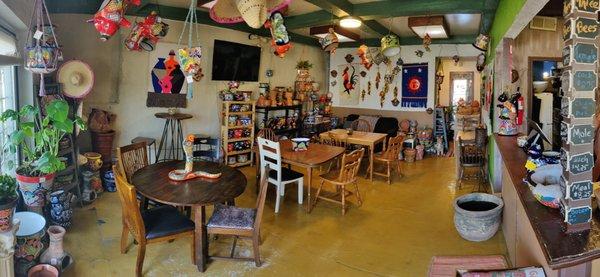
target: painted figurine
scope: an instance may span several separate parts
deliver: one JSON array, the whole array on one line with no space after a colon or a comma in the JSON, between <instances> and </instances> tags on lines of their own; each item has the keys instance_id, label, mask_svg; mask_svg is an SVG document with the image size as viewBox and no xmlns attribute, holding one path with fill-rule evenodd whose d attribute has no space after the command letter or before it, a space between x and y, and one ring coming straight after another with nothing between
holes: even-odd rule
<instances>
[{"instance_id":1,"label":"painted figurine","mask_svg":"<svg viewBox=\"0 0 600 277\"><path fill-rule=\"evenodd\" d=\"M501 102L497 106L501 109L499 119L499 128L498 133L499 135L512 136L518 133L516 122L517 112L515 105L509 101L509 98L506 92L504 92L498 97L498 101Z\"/></svg>"},{"instance_id":2,"label":"painted figurine","mask_svg":"<svg viewBox=\"0 0 600 277\"><path fill-rule=\"evenodd\" d=\"M358 48L358 52L356 53L358 54L360 59L361 59L361 63L368 71L372 67L373 63L371 60L371 55L368 49L368 46L367 46L363 44Z\"/></svg>"},{"instance_id":3,"label":"painted figurine","mask_svg":"<svg viewBox=\"0 0 600 277\"><path fill-rule=\"evenodd\" d=\"M271 45L274 51L275 55L281 58L285 56L286 52L291 48L291 44L287 29L284 24L284 20L283 16L280 12L276 12L271 15L270 19L265 22L264 27L270 30L272 38Z\"/></svg>"},{"instance_id":4,"label":"painted figurine","mask_svg":"<svg viewBox=\"0 0 600 277\"><path fill-rule=\"evenodd\" d=\"M104 0L99 10L95 14L93 19L88 20L87 22L92 23L100 34L101 41L106 41L116 33L121 26L128 28L132 24L124 17L127 7L131 4L138 6L141 4L141 0Z\"/></svg>"},{"instance_id":5,"label":"painted figurine","mask_svg":"<svg viewBox=\"0 0 600 277\"><path fill-rule=\"evenodd\" d=\"M168 175L169 179L176 181L183 181L194 178L201 177L212 179L220 178L221 173L210 173L202 171L193 171L193 143L195 139L195 135L188 135L183 142L183 148L185 155L185 168L182 170L172 170Z\"/></svg>"}]
</instances>

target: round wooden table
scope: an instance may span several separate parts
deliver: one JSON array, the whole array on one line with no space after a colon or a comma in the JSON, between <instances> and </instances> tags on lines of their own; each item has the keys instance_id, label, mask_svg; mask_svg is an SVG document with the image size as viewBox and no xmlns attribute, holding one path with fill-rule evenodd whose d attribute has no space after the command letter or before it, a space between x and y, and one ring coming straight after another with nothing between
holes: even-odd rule
<instances>
[{"instance_id":1,"label":"round wooden table","mask_svg":"<svg viewBox=\"0 0 600 277\"><path fill-rule=\"evenodd\" d=\"M205 206L230 201L243 193L247 184L246 177L237 169L211 162L194 162L194 170L200 170L212 173L222 173L222 177L215 179L197 178L179 182L170 180L167 175L171 170L184 168L185 161L169 161L150 165L139 170L132 175L132 182L138 192L149 199L162 203L178 206L191 206L194 212L196 251L196 264L199 271L204 272L206 268L206 264L208 257L208 243L205 222Z\"/></svg>"}]
</instances>

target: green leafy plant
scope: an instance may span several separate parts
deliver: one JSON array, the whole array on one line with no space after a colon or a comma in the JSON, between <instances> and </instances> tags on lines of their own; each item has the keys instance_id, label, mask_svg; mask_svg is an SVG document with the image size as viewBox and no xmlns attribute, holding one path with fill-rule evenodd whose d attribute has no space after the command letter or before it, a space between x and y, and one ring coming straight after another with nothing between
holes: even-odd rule
<instances>
[{"instance_id":1,"label":"green leafy plant","mask_svg":"<svg viewBox=\"0 0 600 277\"><path fill-rule=\"evenodd\" d=\"M15 200L18 196L17 191L17 183L14 177L7 175L0 175L0 205L8 203L11 201Z\"/></svg>"},{"instance_id":2,"label":"green leafy plant","mask_svg":"<svg viewBox=\"0 0 600 277\"><path fill-rule=\"evenodd\" d=\"M46 116L39 122L38 118L40 110L30 105L23 106L19 111L13 110L7 110L0 115L0 122L5 122L11 120L17 122L17 126L16 130L10 133L8 139L3 148L3 151L14 154L20 146L22 150L23 158L21 166L17 169L17 173L26 176L41 176L53 173L65 169L65 163L59 159L59 141L67 134L72 133L76 124L83 130L87 127L81 118L76 116L74 120L69 119L69 105L65 100L57 99L52 101L45 106Z\"/></svg>"},{"instance_id":3,"label":"green leafy plant","mask_svg":"<svg viewBox=\"0 0 600 277\"><path fill-rule=\"evenodd\" d=\"M305 70L309 69L313 67L313 63L312 65L308 60L299 60L296 65L296 69L305 69Z\"/></svg>"}]
</instances>

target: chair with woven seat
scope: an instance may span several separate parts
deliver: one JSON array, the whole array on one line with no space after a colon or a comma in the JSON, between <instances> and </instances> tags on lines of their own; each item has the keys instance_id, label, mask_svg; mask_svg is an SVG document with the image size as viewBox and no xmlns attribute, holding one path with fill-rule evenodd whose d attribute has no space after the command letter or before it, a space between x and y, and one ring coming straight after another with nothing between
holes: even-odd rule
<instances>
[{"instance_id":1,"label":"chair with woven seat","mask_svg":"<svg viewBox=\"0 0 600 277\"><path fill-rule=\"evenodd\" d=\"M363 147L348 154L344 154L342 158L341 166L339 171L331 171L320 175L321 182L316 194L315 201L312 205L315 207L319 199L343 205L342 206L342 215L345 215L346 211L346 200L347 196L354 194L357 198L359 206L362 205L362 201L357 183L357 173L363 156L365 151ZM321 196L322 189L325 183L333 184L336 188L336 193L331 197ZM354 185L355 190L353 193L345 188L350 185ZM333 198L338 195L341 195L341 201Z\"/></svg>"},{"instance_id":2,"label":"chair with woven seat","mask_svg":"<svg viewBox=\"0 0 600 277\"><path fill-rule=\"evenodd\" d=\"M359 119L354 120L351 125L351 129L355 131L370 132L373 130L371 125L368 121L359 118Z\"/></svg>"},{"instance_id":3,"label":"chair with woven seat","mask_svg":"<svg viewBox=\"0 0 600 277\"><path fill-rule=\"evenodd\" d=\"M303 204L303 181L304 175L288 168L282 167L281 151L279 142L272 141L258 137L258 143L260 159L261 176L264 176L266 166L269 166L270 170L268 177L268 182L275 185L277 189L277 192L275 208L275 213L279 213L280 201L284 195L285 191L285 185L287 184L296 182L298 185L298 203Z\"/></svg>"},{"instance_id":4,"label":"chair with woven seat","mask_svg":"<svg viewBox=\"0 0 600 277\"><path fill-rule=\"evenodd\" d=\"M375 154L373 158L375 162L380 162L385 163L387 167L387 171L385 173L377 172L373 169L373 174L385 177L387 178L387 183L391 185L391 176L392 178L391 165L392 163L396 163L396 167L399 175L402 176L402 172L400 160L398 158L399 154L402 150L405 136L399 135L389 139L387 149L381 153ZM370 171L370 166L367 170L367 176Z\"/></svg>"},{"instance_id":5,"label":"chair with woven seat","mask_svg":"<svg viewBox=\"0 0 600 277\"><path fill-rule=\"evenodd\" d=\"M486 178L485 168L486 162L486 150L485 152L486 145L481 143L475 143L477 144L463 142L462 138L459 135L458 140L458 145L460 154L459 161L459 170L458 185L459 191L462 187L462 182L464 179L475 178L479 180L478 187L473 191L484 191L487 189L484 185ZM464 172L468 168L474 168L478 169L478 172L472 176L465 176Z\"/></svg>"},{"instance_id":6,"label":"chair with woven seat","mask_svg":"<svg viewBox=\"0 0 600 277\"><path fill-rule=\"evenodd\" d=\"M265 203L266 194L268 186L267 177L271 171L267 164L265 170L268 174L263 174L261 179L259 192L255 208L243 208L232 206L228 206L219 204L215 205L215 209L207 224L207 233L217 235L230 235L235 236L229 257L211 255L211 258L238 259L239 260L254 260L256 267L261 265L259 250L260 238L260 226ZM253 258L239 257L234 257L236 244L239 237L248 238L252 239L253 247Z\"/></svg>"},{"instance_id":7,"label":"chair with woven seat","mask_svg":"<svg viewBox=\"0 0 600 277\"><path fill-rule=\"evenodd\" d=\"M124 254L128 251L128 237L130 233L138 245L138 250L136 266L136 276L141 276L144 262L146 247L147 244L169 241L179 238L188 237L192 239L191 247L192 255L192 262L195 263L195 245L194 234L195 226L193 221L183 215L174 207L165 205L147 210L140 211L138 207L135 188L126 179L123 173L114 165L113 170L122 209L123 224L121 242L121 253Z\"/></svg>"}]
</instances>

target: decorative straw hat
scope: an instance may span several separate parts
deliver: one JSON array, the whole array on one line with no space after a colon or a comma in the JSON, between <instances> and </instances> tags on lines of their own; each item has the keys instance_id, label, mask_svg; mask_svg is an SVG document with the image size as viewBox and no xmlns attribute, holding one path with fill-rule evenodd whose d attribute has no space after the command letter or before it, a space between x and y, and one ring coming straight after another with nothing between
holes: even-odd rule
<instances>
[{"instance_id":1,"label":"decorative straw hat","mask_svg":"<svg viewBox=\"0 0 600 277\"><path fill-rule=\"evenodd\" d=\"M216 22L228 24L236 23L244 21L251 27L256 29L261 28L268 18L270 13L274 12L286 7L292 0L218 0L216 4L210 9L210 17Z\"/></svg>"},{"instance_id":2,"label":"decorative straw hat","mask_svg":"<svg viewBox=\"0 0 600 277\"><path fill-rule=\"evenodd\" d=\"M69 97L78 99L83 98L91 92L95 80L93 71L89 65L79 60L72 60L63 64L58 71L58 82L61 83L63 94Z\"/></svg>"}]
</instances>

